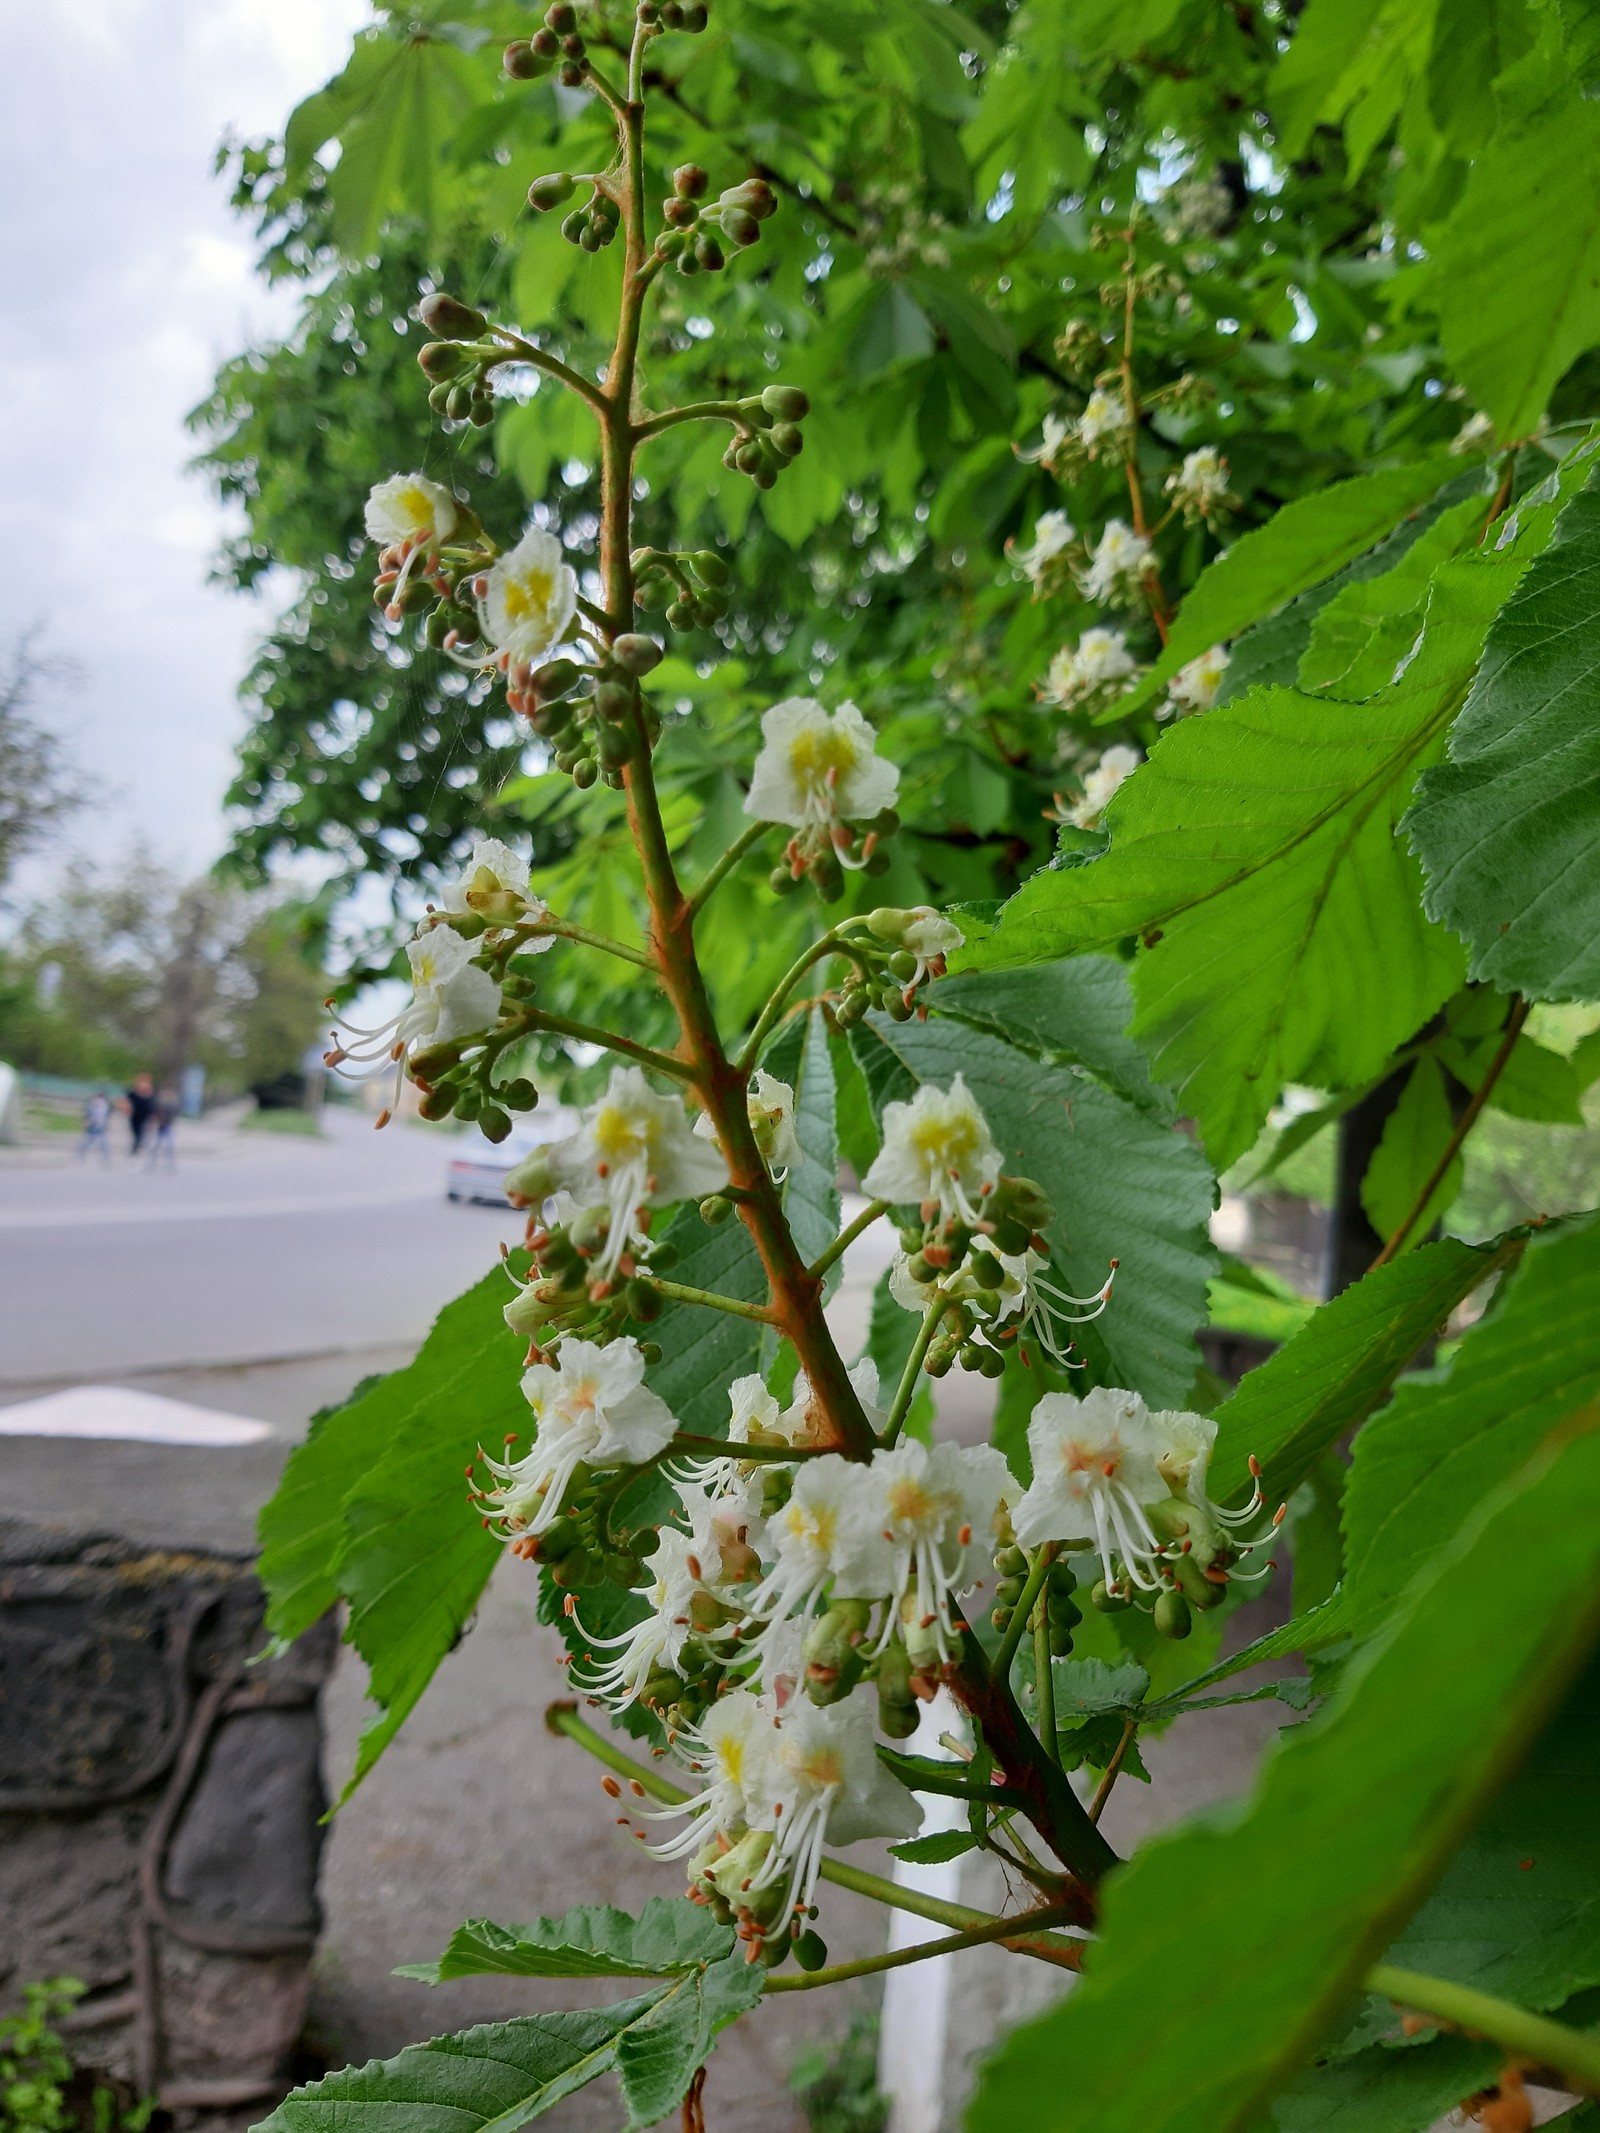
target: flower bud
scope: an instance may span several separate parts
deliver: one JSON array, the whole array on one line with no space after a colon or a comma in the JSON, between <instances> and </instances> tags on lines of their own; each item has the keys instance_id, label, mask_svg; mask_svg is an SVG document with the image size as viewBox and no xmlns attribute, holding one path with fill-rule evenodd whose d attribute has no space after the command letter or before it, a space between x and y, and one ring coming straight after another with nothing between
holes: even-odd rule
<instances>
[{"instance_id":1,"label":"flower bud","mask_svg":"<svg viewBox=\"0 0 1600 2133\"><path fill-rule=\"evenodd\" d=\"M820 1970L826 1965L828 1954L827 1946L814 1929L809 1928L794 1939L793 1952L797 1963L801 1969L809 1973Z\"/></svg>"},{"instance_id":2,"label":"flower bud","mask_svg":"<svg viewBox=\"0 0 1600 2133\"><path fill-rule=\"evenodd\" d=\"M692 228L698 220L700 210L692 200L671 196L663 204L663 215L669 225L680 230Z\"/></svg>"},{"instance_id":3,"label":"flower bud","mask_svg":"<svg viewBox=\"0 0 1600 2133\"><path fill-rule=\"evenodd\" d=\"M678 0L662 0L660 19L662 26L667 29L681 29L683 22L683 10Z\"/></svg>"},{"instance_id":4,"label":"flower bud","mask_svg":"<svg viewBox=\"0 0 1600 2133\"><path fill-rule=\"evenodd\" d=\"M766 387L761 396L763 405L775 419L793 422L803 421L810 410L809 398L801 389L773 383Z\"/></svg>"},{"instance_id":5,"label":"flower bud","mask_svg":"<svg viewBox=\"0 0 1600 2133\"><path fill-rule=\"evenodd\" d=\"M536 55L551 62L560 56L560 40L556 33L547 28L542 28L530 38L531 48Z\"/></svg>"},{"instance_id":6,"label":"flower bud","mask_svg":"<svg viewBox=\"0 0 1600 2133\"><path fill-rule=\"evenodd\" d=\"M669 627L678 632L687 631L696 625L696 616L694 608L691 603L681 597L674 599L667 609L665 618Z\"/></svg>"},{"instance_id":7,"label":"flower bud","mask_svg":"<svg viewBox=\"0 0 1600 2133\"><path fill-rule=\"evenodd\" d=\"M727 262L721 247L709 231L701 230L694 240L695 255L707 272L721 271Z\"/></svg>"},{"instance_id":8,"label":"flower bud","mask_svg":"<svg viewBox=\"0 0 1600 2133\"><path fill-rule=\"evenodd\" d=\"M548 64L535 53L529 40L515 40L504 48L502 63L505 74L512 80L529 80L541 78L548 70Z\"/></svg>"},{"instance_id":9,"label":"flower bud","mask_svg":"<svg viewBox=\"0 0 1600 2133\"><path fill-rule=\"evenodd\" d=\"M578 18L576 9L571 0L552 0L546 10L544 20L547 27L558 35L566 35L576 31Z\"/></svg>"},{"instance_id":10,"label":"flower bud","mask_svg":"<svg viewBox=\"0 0 1600 2133\"><path fill-rule=\"evenodd\" d=\"M478 1114L478 1124L485 1137L493 1143L503 1142L510 1134L512 1122L508 1114L494 1104L485 1104Z\"/></svg>"},{"instance_id":11,"label":"flower bud","mask_svg":"<svg viewBox=\"0 0 1600 2133\"><path fill-rule=\"evenodd\" d=\"M582 88L585 79L584 68L580 62L569 60L562 64L558 77L562 85L571 89ZM584 249L599 249L599 242L598 238L593 246L586 245Z\"/></svg>"},{"instance_id":12,"label":"flower bud","mask_svg":"<svg viewBox=\"0 0 1600 2133\"><path fill-rule=\"evenodd\" d=\"M627 683L614 680L606 680L599 684L595 693L595 711L600 718L613 724L626 719L634 704L635 692Z\"/></svg>"},{"instance_id":13,"label":"flower bud","mask_svg":"<svg viewBox=\"0 0 1600 2133\"><path fill-rule=\"evenodd\" d=\"M713 551L701 551L691 554L687 559L690 568L703 584L714 589L721 589L731 582L731 571L725 560Z\"/></svg>"},{"instance_id":14,"label":"flower bud","mask_svg":"<svg viewBox=\"0 0 1600 2133\"><path fill-rule=\"evenodd\" d=\"M425 375L437 384L449 381L475 367L473 359L464 348L451 341L435 341L424 345L419 352L417 360Z\"/></svg>"},{"instance_id":15,"label":"flower bud","mask_svg":"<svg viewBox=\"0 0 1600 2133\"><path fill-rule=\"evenodd\" d=\"M560 38L560 48L565 57L576 62L584 60L586 50L583 38L574 32Z\"/></svg>"},{"instance_id":16,"label":"flower bud","mask_svg":"<svg viewBox=\"0 0 1600 2133\"><path fill-rule=\"evenodd\" d=\"M740 247L748 247L758 241L760 236L760 226L758 220L745 208L725 208L721 215L721 227L731 242Z\"/></svg>"},{"instance_id":17,"label":"flower bud","mask_svg":"<svg viewBox=\"0 0 1600 2133\"><path fill-rule=\"evenodd\" d=\"M776 211L777 199L772 187L764 179L752 178L724 190L720 197L720 204L744 209L758 220L765 220Z\"/></svg>"},{"instance_id":18,"label":"flower bud","mask_svg":"<svg viewBox=\"0 0 1600 2133\"><path fill-rule=\"evenodd\" d=\"M545 212L563 204L572 194L575 188L575 181L572 175L564 170L537 177L528 188L528 202L536 211Z\"/></svg>"},{"instance_id":19,"label":"flower bud","mask_svg":"<svg viewBox=\"0 0 1600 2133\"><path fill-rule=\"evenodd\" d=\"M694 200L703 196L709 188L709 176L703 168L694 164L684 164L672 172L672 184L674 193L687 200Z\"/></svg>"},{"instance_id":20,"label":"flower bud","mask_svg":"<svg viewBox=\"0 0 1600 2133\"><path fill-rule=\"evenodd\" d=\"M779 421L774 423L768 433L768 441L773 450L786 462L800 455L804 447L804 435L800 428L792 422Z\"/></svg>"},{"instance_id":21,"label":"flower bud","mask_svg":"<svg viewBox=\"0 0 1600 2133\"><path fill-rule=\"evenodd\" d=\"M599 773L597 764L591 757L584 757L576 762L570 773L574 784L579 790L587 790L596 783Z\"/></svg>"},{"instance_id":22,"label":"flower bud","mask_svg":"<svg viewBox=\"0 0 1600 2133\"><path fill-rule=\"evenodd\" d=\"M681 28L691 34L698 34L704 31L708 24L709 16L708 10L703 0L688 0L681 10Z\"/></svg>"},{"instance_id":23,"label":"flower bud","mask_svg":"<svg viewBox=\"0 0 1600 2133\"><path fill-rule=\"evenodd\" d=\"M1153 1609L1153 1624L1159 1634L1175 1641L1181 1641L1189 1636L1192 1626L1192 1619L1189 1603L1181 1592L1168 1589L1159 1594Z\"/></svg>"},{"instance_id":24,"label":"flower bud","mask_svg":"<svg viewBox=\"0 0 1600 2133\"><path fill-rule=\"evenodd\" d=\"M440 290L424 298L419 306L419 317L427 330L447 340L470 340L478 338L487 330L488 320L483 313Z\"/></svg>"},{"instance_id":25,"label":"flower bud","mask_svg":"<svg viewBox=\"0 0 1600 2133\"><path fill-rule=\"evenodd\" d=\"M653 639L646 635L630 632L619 636L612 645L612 658L631 675L642 676L650 672L663 658L663 648Z\"/></svg>"}]
</instances>

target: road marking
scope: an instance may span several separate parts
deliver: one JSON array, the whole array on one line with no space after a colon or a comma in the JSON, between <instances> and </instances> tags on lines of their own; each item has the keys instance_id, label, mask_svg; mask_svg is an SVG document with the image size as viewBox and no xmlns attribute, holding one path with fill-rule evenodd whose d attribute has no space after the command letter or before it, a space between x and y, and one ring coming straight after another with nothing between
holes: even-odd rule
<instances>
[{"instance_id":1,"label":"road marking","mask_svg":"<svg viewBox=\"0 0 1600 2133\"><path fill-rule=\"evenodd\" d=\"M82 1385L0 1409L0 1435L134 1441L205 1448L234 1448L261 1441L273 1435L269 1424L130 1388L108 1385Z\"/></svg>"}]
</instances>

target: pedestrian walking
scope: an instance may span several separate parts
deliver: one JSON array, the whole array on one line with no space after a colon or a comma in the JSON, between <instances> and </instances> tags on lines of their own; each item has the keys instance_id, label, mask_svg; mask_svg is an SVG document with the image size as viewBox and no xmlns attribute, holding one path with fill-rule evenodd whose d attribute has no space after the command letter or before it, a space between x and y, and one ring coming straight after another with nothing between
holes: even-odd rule
<instances>
[{"instance_id":1,"label":"pedestrian walking","mask_svg":"<svg viewBox=\"0 0 1600 2133\"><path fill-rule=\"evenodd\" d=\"M136 1160L142 1151L145 1138L156 1103L153 1080L149 1072L141 1072L135 1076L124 1097L122 1106L128 1118L131 1138L131 1154Z\"/></svg>"},{"instance_id":2,"label":"pedestrian walking","mask_svg":"<svg viewBox=\"0 0 1600 2133\"><path fill-rule=\"evenodd\" d=\"M175 1125L180 1109L178 1091L163 1087L156 1099L149 1120L150 1133L149 1168L165 1167L175 1170Z\"/></svg>"},{"instance_id":3,"label":"pedestrian walking","mask_svg":"<svg viewBox=\"0 0 1600 2133\"><path fill-rule=\"evenodd\" d=\"M109 1124L112 1113L111 1100L104 1090L95 1090L84 1102L82 1117L82 1133L76 1153L78 1160L83 1161L92 1154L97 1155L103 1167L110 1164Z\"/></svg>"}]
</instances>

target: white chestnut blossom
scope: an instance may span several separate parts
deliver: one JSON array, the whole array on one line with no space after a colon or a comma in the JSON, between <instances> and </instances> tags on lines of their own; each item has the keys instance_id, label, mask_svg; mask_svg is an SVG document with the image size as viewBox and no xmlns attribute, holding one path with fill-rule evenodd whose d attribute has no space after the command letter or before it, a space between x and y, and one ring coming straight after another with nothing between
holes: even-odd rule
<instances>
[{"instance_id":1,"label":"white chestnut blossom","mask_svg":"<svg viewBox=\"0 0 1600 2133\"><path fill-rule=\"evenodd\" d=\"M1203 446L1187 454L1176 471L1168 477L1166 487L1176 506L1189 518L1204 518L1219 510L1228 500L1228 462L1214 446Z\"/></svg>"},{"instance_id":2,"label":"white chestnut blossom","mask_svg":"<svg viewBox=\"0 0 1600 2133\"><path fill-rule=\"evenodd\" d=\"M1037 597L1059 583L1064 575L1067 557L1077 537L1075 526L1064 511L1052 510L1041 515L1036 524L1032 544L1025 548L1014 548L1012 558L1016 567L1031 580Z\"/></svg>"},{"instance_id":3,"label":"white chestnut blossom","mask_svg":"<svg viewBox=\"0 0 1600 2133\"><path fill-rule=\"evenodd\" d=\"M800 1161L803 1153L795 1126L793 1089L789 1084L758 1067L747 1092L747 1111L757 1147L772 1176L781 1183L791 1166ZM702 1113L695 1121L693 1131L701 1139L715 1141L716 1130L709 1114Z\"/></svg>"},{"instance_id":4,"label":"white chestnut blossom","mask_svg":"<svg viewBox=\"0 0 1600 2133\"><path fill-rule=\"evenodd\" d=\"M501 988L488 972L470 960L477 948L447 925L429 925L406 945L412 980L412 997L400 1012L381 1025L364 1029L348 1023L337 1033L335 1047L324 1057L336 1069L348 1060L369 1066L384 1060L396 1061L396 1095L408 1051L423 1043L443 1043L484 1030L498 1020Z\"/></svg>"},{"instance_id":5,"label":"white chestnut blossom","mask_svg":"<svg viewBox=\"0 0 1600 2133\"><path fill-rule=\"evenodd\" d=\"M1043 701L1068 710L1105 690L1127 682L1136 671L1136 662L1127 647L1125 632L1098 626L1085 630L1076 645L1064 647L1051 660L1041 694Z\"/></svg>"},{"instance_id":6,"label":"white chestnut blossom","mask_svg":"<svg viewBox=\"0 0 1600 2133\"><path fill-rule=\"evenodd\" d=\"M681 1734L679 1744L691 1772L705 1780L700 1791L683 1804L648 1812L644 1818L659 1821L688 1816L687 1825L673 1836L647 1847L657 1859L689 1858L717 1836L731 1839L744 1831L777 1715L771 1703L750 1690L738 1689L718 1698L694 1731Z\"/></svg>"},{"instance_id":7,"label":"white chestnut blossom","mask_svg":"<svg viewBox=\"0 0 1600 2133\"><path fill-rule=\"evenodd\" d=\"M946 957L964 944L965 937L960 928L930 905L905 908L881 907L868 915L869 928L879 938L914 955L917 967L905 986L908 999L926 977L944 975Z\"/></svg>"},{"instance_id":8,"label":"white chestnut blossom","mask_svg":"<svg viewBox=\"0 0 1600 2133\"><path fill-rule=\"evenodd\" d=\"M774 1555L773 1566L747 1600L748 1611L779 1627L790 1616L809 1613L826 1588L838 1599L878 1600L890 1589L891 1561L878 1510L878 1492L870 1466L830 1453L804 1461L797 1470L789 1499L767 1523L764 1546Z\"/></svg>"},{"instance_id":9,"label":"white chestnut blossom","mask_svg":"<svg viewBox=\"0 0 1600 2133\"><path fill-rule=\"evenodd\" d=\"M443 891L443 909L454 914L484 916L491 929L530 920L537 922L548 916L548 907L529 891L529 864L500 840L478 834L474 840L471 855L460 877ZM526 941L524 953L542 953L554 945L553 935L535 936Z\"/></svg>"},{"instance_id":10,"label":"white chestnut blossom","mask_svg":"<svg viewBox=\"0 0 1600 2133\"><path fill-rule=\"evenodd\" d=\"M536 1536L554 1521L577 1466L583 1463L605 1467L640 1464L657 1456L671 1440L677 1424L667 1404L644 1384L644 1358L637 1341L627 1337L602 1345L575 1338L563 1339L556 1364L535 1364L524 1373L521 1387L535 1418L535 1440L527 1453L517 1459L483 1459L496 1484L479 1495L492 1529L513 1543L524 1534Z\"/></svg>"},{"instance_id":11,"label":"white chestnut blossom","mask_svg":"<svg viewBox=\"0 0 1600 2133\"><path fill-rule=\"evenodd\" d=\"M1084 599L1101 606L1126 606L1138 604L1143 595L1144 582L1151 563L1152 543L1118 518L1109 519L1085 569L1078 576Z\"/></svg>"},{"instance_id":12,"label":"white chestnut blossom","mask_svg":"<svg viewBox=\"0 0 1600 2133\"><path fill-rule=\"evenodd\" d=\"M973 1306L979 1319L974 1337L986 1336L988 1345L998 1347L997 1332L1031 1340L1061 1369L1078 1368L1070 1339L1064 1340L1058 1326L1086 1322L1100 1316L1110 1301L1118 1263L1114 1262L1103 1288L1088 1298L1068 1293L1049 1277L1050 1261L1032 1248L1017 1256L993 1253L1004 1275L997 1289L979 1284L968 1260L952 1274L921 1283L910 1273L910 1255L900 1251L892 1261L889 1274L889 1293L903 1308L922 1315L936 1297Z\"/></svg>"},{"instance_id":13,"label":"white chestnut blossom","mask_svg":"<svg viewBox=\"0 0 1600 2133\"><path fill-rule=\"evenodd\" d=\"M597 1649L616 1653L595 1671L573 1669L574 1686L614 1711L637 1701L651 1675L660 1667L675 1668L695 1630L688 1610L697 1586L688 1564L693 1545L689 1537L671 1526L663 1526L649 1557L650 1582L634 1591L650 1610L641 1621L613 1638L597 1637L585 1631L586 1641Z\"/></svg>"},{"instance_id":14,"label":"white chestnut blossom","mask_svg":"<svg viewBox=\"0 0 1600 2133\"><path fill-rule=\"evenodd\" d=\"M1096 827L1112 797L1142 760L1138 750L1128 744L1118 743L1105 751L1098 762L1084 777L1082 797L1067 812L1066 819L1076 827L1090 829Z\"/></svg>"},{"instance_id":15,"label":"white chestnut blossom","mask_svg":"<svg viewBox=\"0 0 1600 2133\"><path fill-rule=\"evenodd\" d=\"M638 1219L641 1208L709 1194L728 1182L721 1154L694 1135L686 1109L677 1095L661 1096L652 1091L638 1066L615 1067L605 1094L584 1115L577 1133L549 1148L549 1171L553 1183L570 1191L582 1207L604 1203L610 1210L610 1229L595 1271L601 1280L610 1278L633 1237L644 1234Z\"/></svg>"},{"instance_id":16,"label":"white chestnut blossom","mask_svg":"<svg viewBox=\"0 0 1600 2133\"><path fill-rule=\"evenodd\" d=\"M832 715L814 699L788 698L769 709L762 718L763 741L743 810L754 819L796 827L830 828L844 821L867 821L893 806L898 792L899 768L875 752L875 733L854 703L843 703Z\"/></svg>"},{"instance_id":17,"label":"white chestnut blossom","mask_svg":"<svg viewBox=\"0 0 1600 2133\"><path fill-rule=\"evenodd\" d=\"M1084 409L1075 426L1078 443L1090 459L1095 459L1104 443L1116 440L1128 426L1127 404L1121 392L1097 387L1091 393Z\"/></svg>"},{"instance_id":18,"label":"white chestnut blossom","mask_svg":"<svg viewBox=\"0 0 1600 2133\"><path fill-rule=\"evenodd\" d=\"M870 1837L909 1838L921 1827L922 1809L913 1795L890 1774L877 1757L870 1709L858 1699L820 1708L802 1696L792 1700L770 1732L746 1790L746 1814L751 1829L772 1831L772 1846L748 1885L753 1893L781 1884L785 1887L785 1912L811 1904L826 1844L847 1845Z\"/></svg>"},{"instance_id":19,"label":"white chestnut blossom","mask_svg":"<svg viewBox=\"0 0 1600 2133\"><path fill-rule=\"evenodd\" d=\"M894 1102L884 1107L882 1148L861 1183L867 1195L897 1205L937 1202L944 1216L975 1225L978 1218L977 1203L999 1178L1001 1157L978 1105L958 1072L947 1091L925 1082L910 1102Z\"/></svg>"},{"instance_id":20,"label":"white chestnut blossom","mask_svg":"<svg viewBox=\"0 0 1600 2133\"><path fill-rule=\"evenodd\" d=\"M1144 1401L1134 1392L1097 1387L1080 1399L1064 1393L1046 1394L1035 1407L1027 1432L1034 1479L1011 1513L1018 1545L1031 1548L1044 1542L1087 1541L1096 1546L1107 1585L1117 1584L1116 1560L1121 1560L1128 1578L1143 1591L1158 1589L1153 1570L1162 1548L1142 1508L1167 1496L1168 1488L1157 1462L1161 1448Z\"/></svg>"},{"instance_id":21,"label":"white chestnut blossom","mask_svg":"<svg viewBox=\"0 0 1600 2133\"><path fill-rule=\"evenodd\" d=\"M1230 654L1223 646L1214 645L1178 670L1169 683L1168 699L1157 714L1161 718L1209 709L1215 702L1230 662Z\"/></svg>"},{"instance_id":22,"label":"white chestnut blossom","mask_svg":"<svg viewBox=\"0 0 1600 2133\"><path fill-rule=\"evenodd\" d=\"M502 666L526 664L541 658L564 639L576 611L577 579L573 570L564 560L561 545L553 534L531 527L511 550L496 560L479 580L478 606L483 634Z\"/></svg>"},{"instance_id":23,"label":"white chestnut blossom","mask_svg":"<svg viewBox=\"0 0 1600 2133\"><path fill-rule=\"evenodd\" d=\"M449 489L418 472L390 477L372 487L364 509L364 524L368 537L384 548L404 547L408 544L433 548L447 540L457 524L457 507Z\"/></svg>"},{"instance_id":24,"label":"white chestnut blossom","mask_svg":"<svg viewBox=\"0 0 1600 2133\"><path fill-rule=\"evenodd\" d=\"M941 1661L949 1659L955 1626L952 1602L987 1575L992 1563L999 1504L1019 1494L1003 1455L992 1446L926 1445L910 1440L875 1454L869 1470L881 1493L882 1530L890 1545L890 1607L877 1648L882 1650L904 1613L918 1632L931 1635Z\"/></svg>"}]
</instances>

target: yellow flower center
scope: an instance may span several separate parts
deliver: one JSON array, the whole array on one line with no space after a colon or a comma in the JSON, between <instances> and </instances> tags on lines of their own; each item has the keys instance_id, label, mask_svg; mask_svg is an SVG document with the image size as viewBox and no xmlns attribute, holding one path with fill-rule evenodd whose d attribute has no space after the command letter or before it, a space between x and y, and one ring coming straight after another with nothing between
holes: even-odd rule
<instances>
[{"instance_id":1,"label":"yellow flower center","mask_svg":"<svg viewBox=\"0 0 1600 2133\"><path fill-rule=\"evenodd\" d=\"M791 1501L784 1514L789 1532L798 1540L809 1544L820 1551L831 1550L837 1529L837 1514L832 1506L822 1505L813 1509L802 1503Z\"/></svg>"},{"instance_id":2,"label":"yellow flower center","mask_svg":"<svg viewBox=\"0 0 1600 2133\"><path fill-rule=\"evenodd\" d=\"M941 1508L939 1500L914 1478L904 1477L891 1484L888 1497L888 1505L891 1523L921 1524L932 1520Z\"/></svg>"},{"instance_id":3,"label":"yellow flower center","mask_svg":"<svg viewBox=\"0 0 1600 2133\"><path fill-rule=\"evenodd\" d=\"M979 1144L978 1123L969 1110L933 1114L917 1119L911 1127L912 1144L927 1163L945 1171L958 1174L977 1155Z\"/></svg>"},{"instance_id":4,"label":"yellow flower center","mask_svg":"<svg viewBox=\"0 0 1600 2133\"><path fill-rule=\"evenodd\" d=\"M550 608L554 591L554 574L548 570L529 568L519 574L508 576L502 589L506 617L511 624L516 625L528 620L542 620Z\"/></svg>"},{"instance_id":5,"label":"yellow flower center","mask_svg":"<svg viewBox=\"0 0 1600 2133\"><path fill-rule=\"evenodd\" d=\"M593 1131L600 1158L612 1168L641 1159L649 1159L651 1145L650 1129L634 1114L619 1106L602 1102L594 1121Z\"/></svg>"},{"instance_id":6,"label":"yellow flower center","mask_svg":"<svg viewBox=\"0 0 1600 2133\"><path fill-rule=\"evenodd\" d=\"M843 1760L837 1749L825 1746L817 1748L797 1760L796 1773L803 1781L819 1789L830 1789L842 1786L844 1782Z\"/></svg>"},{"instance_id":7,"label":"yellow flower center","mask_svg":"<svg viewBox=\"0 0 1600 2133\"><path fill-rule=\"evenodd\" d=\"M789 766L798 784L808 792L819 792L825 787L830 772L844 773L854 769L858 760L858 748L854 740L836 725L807 728L796 734L789 745Z\"/></svg>"},{"instance_id":8,"label":"yellow flower center","mask_svg":"<svg viewBox=\"0 0 1600 2133\"><path fill-rule=\"evenodd\" d=\"M394 495L392 500L394 507L404 518L414 532L431 529L434 519L434 504L427 494L418 484L412 483L400 488Z\"/></svg>"}]
</instances>

